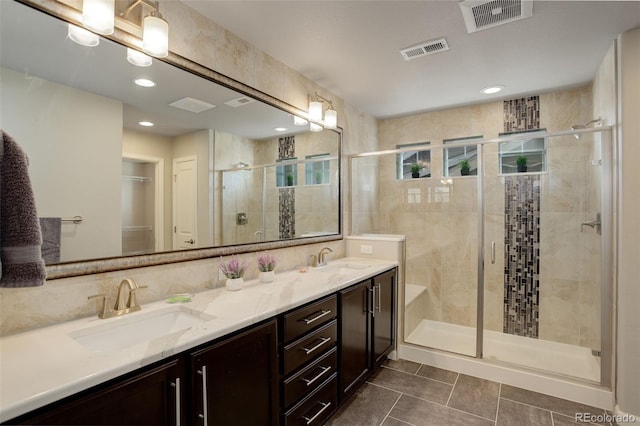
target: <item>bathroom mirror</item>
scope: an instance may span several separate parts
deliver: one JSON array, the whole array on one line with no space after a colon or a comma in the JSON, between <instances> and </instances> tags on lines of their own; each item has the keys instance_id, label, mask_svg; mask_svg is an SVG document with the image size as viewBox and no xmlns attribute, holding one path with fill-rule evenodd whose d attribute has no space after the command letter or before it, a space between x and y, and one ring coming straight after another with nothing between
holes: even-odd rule
<instances>
[{"instance_id":1,"label":"bathroom mirror","mask_svg":"<svg viewBox=\"0 0 640 426\"><path fill-rule=\"evenodd\" d=\"M80 46L68 37L68 23L15 1L4 1L0 3L0 90L1 94L0 127L15 138L29 156L32 183L40 217L60 218L59 258L47 262L67 265L66 269L88 273L101 270L96 261L89 270L73 263L95 259L111 259L111 269L160 263L242 251L246 251L340 238L340 131L310 132L308 125L295 126L293 114L203 76L201 67L182 58L178 65L153 58L151 67L134 66L127 61L127 47L103 38L96 47ZM230 249L170 256L170 252L226 246ZM138 86L133 80L141 78L154 82L154 87Z\"/></svg>"}]
</instances>

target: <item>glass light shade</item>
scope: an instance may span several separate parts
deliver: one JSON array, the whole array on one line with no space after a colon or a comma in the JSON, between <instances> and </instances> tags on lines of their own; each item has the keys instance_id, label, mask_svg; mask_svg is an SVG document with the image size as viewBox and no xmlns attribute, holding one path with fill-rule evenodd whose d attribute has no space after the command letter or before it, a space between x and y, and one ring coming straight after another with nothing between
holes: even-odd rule
<instances>
[{"instance_id":1,"label":"glass light shade","mask_svg":"<svg viewBox=\"0 0 640 426\"><path fill-rule=\"evenodd\" d=\"M328 109L325 111L324 120L324 127L327 129L336 129L337 127L337 114L336 110L332 109Z\"/></svg>"},{"instance_id":2,"label":"glass light shade","mask_svg":"<svg viewBox=\"0 0 640 426\"><path fill-rule=\"evenodd\" d=\"M309 104L309 119L312 121L321 121L322 119L322 103L319 101L310 101Z\"/></svg>"},{"instance_id":3,"label":"glass light shade","mask_svg":"<svg viewBox=\"0 0 640 426\"><path fill-rule=\"evenodd\" d=\"M97 33L105 35L109 35L114 32L115 12L115 0L83 0L83 13L82 22L85 27Z\"/></svg>"},{"instance_id":4,"label":"glass light shade","mask_svg":"<svg viewBox=\"0 0 640 426\"><path fill-rule=\"evenodd\" d=\"M315 132L321 132L323 129L324 128L320 125L314 123L310 123L310 131Z\"/></svg>"},{"instance_id":5,"label":"glass light shade","mask_svg":"<svg viewBox=\"0 0 640 426\"><path fill-rule=\"evenodd\" d=\"M99 45L100 38L98 35L91 32L83 28L76 26L72 24L68 24L68 37L73 41L78 44L85 46L92 47Z\"/></svg>"},{"instance_id":6,"label":"glass light shade","mask_svg":"<svg viewBox=\"0 0 640 426\"><path fill-rule=\"evenodd\" d=\"M152 65L152 58L145 54L134 49L127 48L127 61L132 64L136 66L143 67L147 67Z\"/></svg>"},{"instance_id":7,"label":"glass light shade","mask_svg":"<svg viewBox=\"0 0 640 426\"><path fill-rule=\"evenodd\" d=\"M296 116L294 116L294 125L299 126L303 126L308 124L308 121L303 118Z\"/></svg>"},{"instance_id":8,"label":"glass light shade","mask_svg":"<svg viewBox=\"0 0 640 426\"><path fill-rule=\"evenodd\" d=\"M167 21L157 16L150 15L144 18L143 27L143 51L150 55L162 58L168 56L168 30L169 30Z\"/></svg>"}]
</instances>

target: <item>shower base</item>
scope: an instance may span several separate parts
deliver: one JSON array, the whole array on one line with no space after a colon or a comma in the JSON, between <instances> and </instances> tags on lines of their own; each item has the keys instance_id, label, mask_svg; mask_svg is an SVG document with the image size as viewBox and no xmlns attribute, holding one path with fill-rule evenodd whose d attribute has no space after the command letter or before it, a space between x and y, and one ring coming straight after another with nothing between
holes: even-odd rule
<instances>
[{"instance_id":1,"label":"shower base","mask_svg":"<svg viewBox=\"0 0 640 426\"><path fill-rule=\"evenodd\" d=\"M483 358L535 369L550 373L586 380L598 383L600 379L600 358L592 354L591 349L582 347L485 330L483 346ZM408 343L470 356L475 356L476 344L476 332L475 328L424 319L404 341Z\"/></svg>"}]
</instances>

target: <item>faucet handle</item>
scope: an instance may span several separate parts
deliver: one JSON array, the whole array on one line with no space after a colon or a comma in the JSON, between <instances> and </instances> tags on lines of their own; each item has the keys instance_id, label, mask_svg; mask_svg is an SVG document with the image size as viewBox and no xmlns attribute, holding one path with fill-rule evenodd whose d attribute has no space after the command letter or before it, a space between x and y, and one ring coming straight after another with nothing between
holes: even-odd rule
<instances>
[{"instance_id":1,"label":"faucet handle","mask_svg":"<svg viewBox=\"0 0 640 426\"><path fill-rule=\"evenodd\" d=\"M111 299L107 298L107 296L103 294L99 294L97 295L93 295L88 297L88 300L98 299L102 299L102 304L101 311L102 312L98 313L98 317L102 319L107 318L112 311L113 313L113 311L108 302L113 299Z\"/></svg>"},{"instance_id":2,"label":"faucet handle","mask_svg":"<svg viewBox=\"0 0 640 426\"><path fill-rule=\"evenodd\" d=\"M130 290L127 304L127 308L131 309L132 308L140 307L139 303L137 302L136 293L139 290L148 288L148 286L144 285L146 286L138 286Z\"/></svg>"}]
</instances>

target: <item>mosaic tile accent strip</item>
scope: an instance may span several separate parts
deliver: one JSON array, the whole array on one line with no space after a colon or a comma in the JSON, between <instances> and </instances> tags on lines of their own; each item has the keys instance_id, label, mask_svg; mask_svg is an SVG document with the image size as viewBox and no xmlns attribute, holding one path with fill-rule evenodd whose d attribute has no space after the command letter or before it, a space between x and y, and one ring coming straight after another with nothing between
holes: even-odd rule
<instances>
[{"instance_id":1,"label":"mosaic tile accent strip","mask_svg":"<svg viewBox=\"0 0 640 426\"><path fill-rule=\"evenodd\" d=\"M505 132L540 129L540 107L539 96L532 96L530 97L508 100L503 102L504 116L504 128Z\"/></svg>"},{"instance_id":2,"label":"mosaic tile accent strip","mask_svg":"<svg viewBox=\"0 0 640 426\"><path fill-rule=\"evenodd\" d=\"M279 188L279 239L290 239L295 237L295 188ZM279 138L278 153L278 159L287 159L295 157L295 136L288 136Z\"/></svg>"},{"instance_id":3,"label":"mosaic tile accent strip","mask_svg":"<svg viewBox=\"0 0 640 426\"><path fill-rule=\"evenodd\" d=\"M505 247L504 282L504 299L503 332L505 333L534 338L538 338L539 313L540 241L540 178L536 174L526 176L505 176Z\"/></svg>"}]
</instances>

